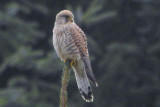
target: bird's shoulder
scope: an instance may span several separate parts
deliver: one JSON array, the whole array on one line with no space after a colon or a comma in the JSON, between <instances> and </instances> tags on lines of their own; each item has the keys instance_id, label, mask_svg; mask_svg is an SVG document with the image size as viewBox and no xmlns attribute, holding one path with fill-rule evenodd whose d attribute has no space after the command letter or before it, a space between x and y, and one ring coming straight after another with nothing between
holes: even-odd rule
<instances>
[{"instance_id":1,"label":"bird's shoulder","mask_svg":"<svg viewBox=\"0 0 160 107\"><path fill-rule=\"evenodd\" d=\"M86 56L88 56L87 40L87 39L84 32L83 32L81 28L80 28L75 24L73 24L70 29L70 31L71 35L75 42L75 43L79 49L81 53L82 54Z\"/></svg>"},{"instance_id":2,"label":"bird's shoulder","mask_svg":"<svg viewBox=\"0 0 160 107\"><path fill-rule=\"evenodd\" d=\"M81 28L74 23L74 25L73 23L74 27L81 36L83 37L84 41L87 41L86 35L85 34Z\"/></svg>"}]
</instances>

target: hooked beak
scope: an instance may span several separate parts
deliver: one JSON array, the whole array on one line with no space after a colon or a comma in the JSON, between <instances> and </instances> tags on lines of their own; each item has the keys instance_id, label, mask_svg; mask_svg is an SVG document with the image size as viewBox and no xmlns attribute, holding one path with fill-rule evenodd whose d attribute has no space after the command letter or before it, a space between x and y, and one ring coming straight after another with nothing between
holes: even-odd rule
<instances>
[{"instance_id":1,"label":"hooked beak","mask_svg":"<svg viewBox=\"0 0 160 107\"><path fill-rule=\"evenodd\" d=\"M68 20L71 22L73 22L73 20L70 16Z\"/></svg>"}]
</instances>

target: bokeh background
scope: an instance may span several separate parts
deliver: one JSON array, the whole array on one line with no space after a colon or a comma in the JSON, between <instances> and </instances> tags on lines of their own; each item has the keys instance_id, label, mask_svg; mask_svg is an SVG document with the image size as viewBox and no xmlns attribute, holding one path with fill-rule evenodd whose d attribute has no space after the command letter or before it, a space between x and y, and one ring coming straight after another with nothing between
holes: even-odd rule
<instances>
[{"instance_id":1,"label":"bokeh background","mask_svg":"<svg viewBox=\"0 0 160 107\"><path fill-rule=\"evenodd\" d=\"M93 87L95 99L93 103L85 103L79 93L73 72L71 72L70 80L68 88L68 107L160 107L160 0L80 0L0 0L0 107L58 107L59 103L59 96L61 84L61 76L63 69L63 64L57 56L52 45L52 31L54 24L56 14L63 9L69 9L75 14L75 22L83 29L87 36L88 42L88 46L93 70L99 84L98 88Z\"/></svg>"}]
</instances>

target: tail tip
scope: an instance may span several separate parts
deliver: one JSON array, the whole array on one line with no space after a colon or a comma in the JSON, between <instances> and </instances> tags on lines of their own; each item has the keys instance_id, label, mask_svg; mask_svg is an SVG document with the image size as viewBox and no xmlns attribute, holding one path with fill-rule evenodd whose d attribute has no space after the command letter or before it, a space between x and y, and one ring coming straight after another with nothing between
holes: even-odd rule
<instances>
[{"instance_id":1,"label":"tail tip","mask_svg":"<svg viewBox=\"0 0 160 107\"><path fill-rule=\"evenodd\" d=\"M93 96L92 92L87 94L83 93L82 94L82 98L87 102L93 102L94 97Z\"/></svg>"},{"instance_id":2,"label":"tail tip","mask_svg":"<svg viewBox=\"0 0 160 107\"><path fill-rule=\"evenodd\" d=\"M98 83L96 81L95 86L98 87Z\"/></svg>"},{"instance_id":3,"label":"tail tip","mask_svg":"<svg viewBox=\"0 0 160 107\"><path fill-rule=\"evenodd\" d=\"M81 89L79 89L82 97L86 102L93 102L93 98L94 99L92 91L90 87L88 87L88 93L83 92Z\"/></svg>"}]
</instances>

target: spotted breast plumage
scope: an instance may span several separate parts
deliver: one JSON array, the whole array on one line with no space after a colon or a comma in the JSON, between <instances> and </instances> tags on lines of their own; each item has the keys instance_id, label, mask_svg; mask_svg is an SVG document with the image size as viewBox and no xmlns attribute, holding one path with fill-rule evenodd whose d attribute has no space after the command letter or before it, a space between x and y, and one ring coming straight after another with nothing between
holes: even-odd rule
<instances>
[{"instance_id":1,"label":"spotted breast plumage","mask_svg":"<svg viewBox=\"0 0 160 107\"><path fill-rule=\"evenodd\" d=\"M71 60L71 65L74 71L78 87L81 94L84 100L88 102L92 102L93 101L93 97L92 90L90 85L89 80L97 87L98 87L98 85L96 81L91 67L89 55L87 45L87 40L85 35L83 31L75 24L74 19L73 13L67 10L63 10L57 14L55 24L53 31L53 44L56 51L61 60L65 62L68 60Z\"/></svg>"}]
</instances>

